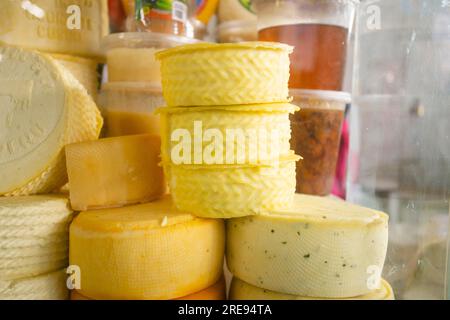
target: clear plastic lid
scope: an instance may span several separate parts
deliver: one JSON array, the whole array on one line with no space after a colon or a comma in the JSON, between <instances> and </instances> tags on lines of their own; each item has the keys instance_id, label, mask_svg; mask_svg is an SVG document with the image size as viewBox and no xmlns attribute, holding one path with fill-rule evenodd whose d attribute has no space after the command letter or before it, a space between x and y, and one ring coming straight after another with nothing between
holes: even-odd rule
<instances>
[{"instance_id":1,"label":"clear plastic lid","mask_svg":"<svg viewBox=\"0 0 450 320\"><path fill-rule=\"evenodd\" d=\"M218 28L218 37L220 42L231 42L252 41L256 41L258 38L257 25L256 21L250 20L234 20L221 23Z\"/></svg>"},{"instance_id":2,"label":"clear plastic lid","mask_svg":"<svg viewBox=\"0 0 450 320\"><path fill-rule=\"evenodd\" d=\"M359 0L286 0L282 1L264 0L253 0L252 5L258 16L258 30L280 25L301 24L299 23L323 24L339 26L350 29L353 21L353 17Z\"/></svg>"},{"instance_id":3,"label":"clear plastic lid","mask_svg":"<svg viewBox=\"0 0 450 320\"><path fill-rule=\"evenodd\" d=\"M179 36L167 34L151 32L126 32L124 33L117 33L106 36L102 41L102 46L103 50L107 51L118 48L156 48L160 49L171 48L176 46L201 42L200 40Z\"/></svg>"},{"instance_id":4,"label":"clear plastic lid","mask_svg":"<svg viewBox=\"0 0 450 320\"><path fill-rule=\"evenodd\" d=\"M352 99L351 94L346 92L338 91L315 90L297 89L290 89L290 94L293 99L293 104L297 104L301 108L335 109L336 110L345 110L346 104L351 103Z\"/></svg>"},{"instance_id":5,"label":"clear plastic lid","mask_svg":"<svg viewBox=\"0 0 450 320\"><path fill-rule=\"evenodd\" d=\"M139 82L112 82L103 84L99 97L99 104L106 110L130 111L135 112L152 112L157 108L165 105L161 87L147 83Z\"/></svg>"}]
</instances>

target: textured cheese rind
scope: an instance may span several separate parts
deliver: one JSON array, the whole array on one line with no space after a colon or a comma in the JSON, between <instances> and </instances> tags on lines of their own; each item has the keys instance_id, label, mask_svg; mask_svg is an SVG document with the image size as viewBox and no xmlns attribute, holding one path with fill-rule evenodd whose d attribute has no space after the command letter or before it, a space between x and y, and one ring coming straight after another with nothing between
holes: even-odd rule
<instances>
[{"instance_id":1,"label":"textured cheese rind","mask_svg":"<svg viewBox=\"0 0 450 320\"><path fill-rule=\"evenodd\" d=\"M292 160L279 162L279 165L269 166L202 166L164 165L169 181L169 185L174 202L179 209L192 212L197 216L207 218L230 218L261 214L273 210L287 209L292 202L295 190L295 165L296 157L292 155Z\"/></svg>"},{"instance_id":2,"label":"textured cheese rind","mask_svg":"<svg viewBox=\"0 0 450 320\"><path fill-rule=\"evenodd\" d=\"M83 58L74 56L57 54L51 54L51 56L64 66L68 70L69 70L76 79L80 82L95 101L97 101L99 81L99 75L97 69L99 64L97 60L93 59Z\"/></svg>"},{"instance_id":3,"label":"textured cheese rind","mask_svg":"<svg viewBox=\"0 0 450 320\"><path fill-rule=\"evenodd\" d=\"M81 270L81 294L92 299L172 299L182 297L199 291L217 282L222 275L224 247L224 226L222 220L200 219L175 209L169 197L165 197L161 200L146 204L113 209L106 209L80 213L74 220L70 229L70 264L79 266Z\"/></svg>"},{"instance_id":4,"label":"textured cheese rind","mask_svg":"<svg viewBox=\"0 0 450 320\"><path fill-rule=\"evenodd\" d=\"M41 275L34 277L24 278L16 280L0 280L0 300L64 300L68 299L68 290L66 286L66 280L67 276L64 269L50 273Z\"/></svg>"},{"instance_id":5,"label":"textured cheese rind","mask_svg":"<svg viewBox=\"0 0 450 320\"><path fill-rule=\"evenodd\" d=\"M162 155L163 162L172 162L171 157L171 151L180 141L171 141L171 137L174 132L179 129L187 129L193 138L195 134L194 127L194 122L201 122L202 130L202 134L209 129L219 130L223 137L225 144L227 135L227 130L240 130L245 136L246 163L250 159L249 154L249 146L257 141L259 132L265 132L268 136L268 145L278 145L278 152L270 154L276 158L257 159L256 163L271 163L276 159L287 156L291 153L290 146L291 130L290 125L289 114L298 110L298 107L287 103L282 104L251 105L185 108L159 108L158 111L161 115ZM243 143L238 139L234 139L234 150L238 150L239 144ZM191 148L191 159L194 159L194 148ZM203 148L210 143L204 142ZM270 141L272 134L275 141Z\"/></svg>"},{"instance_id":6,"label":"textured cheese rind","mask_svg":"<svg viewBox=\"0 0 450 320\"><path fill-rule=\"evenodd\" d=\"M181 46L156 53L156 57L161 61L161 71L163 92L167 105L171 107L178 106L198 106L233 105L280 102L288 102L289 55L292 51L292 47L280 44L264 42L249 42L237 44L196 44Z\"/></svg>"},{"instance_id":7,"label":"textured cheese rind","mask_svg":"<svg viewBox=\"0 0 450 320\"><path fill-rule=\"evenodd\" d=\"M166 191L166 186L160 162L161 139L157 136L151 135L134 135L103 139L96 141L73 144L66 146L66 152L67 168L69 177L71 206L75 210L84 210L98 208L116 207L128 204L143 203L160 198Z\"/></svg>"},{"instance_id":8,"label":"textured cheese rind","mask_svg":"<svg viewBox=\"0 0 450 320\"><path fill-rule=\"evenodd\" d=\"M0 54L3 58L0 62L0 98L3 109L0 113L0 195L14 196L44 193L48 193L61 187L67 182L67 176L63 147L70 143L97 139L101 129L103 121L95 103L80 83L60 64L50 57L31 51L10 47L0 47Z\"/></svg>"},{"instance_id":9,"label":"textured cheese rind","mask_svg":"<svg viewBox=\"0 0 450 320\"><path fill-rule=\"evenodd\" d=\"M260 288L249 284L235 277L234 277L231 284L229 295L229 300L329 300L325 298L315 297L298 296L280 293ZM355 297L349 298L335 299L338 300L395 300L392 288L388 282L383 279L382 278L380 287L374 291L367 294Z\"/></svg>"},{"instance_id":10,"label":"textured cheese rind","mask_svg":"<svg viewBox=\"0 0 450 320\"><path fill-rule=\"evenodd\" d=\"M350 204L340 200L295 194L293 208L283 211L277 210L270 214L228 220L227 225L227 263L230 271L237 277L253 285L277 292L302 296L333 298L352 297L369 293L371 285L377 285L381 279L381 273L386 255L388 235L388 217L384 213Z\"/></svg>"},{"instance_id":11,"label":"textured cheese rind","mask_svg":"<svg viewBox=\"0 0 450 320\"><path fill-rule=\"evenodd\" d=\"M226 286L224 276L220 280L213 285L205 289L187 296L175 299L176 300L226 300ZM81 294L76 290L72 290L70 294L70 299L73 300L93 300L86 297Z\"/></svg>"},{"instance_id":12,"label":"textured cheese rind","mask_svg":"<svg viewBox=\"0 0 450 320\"><path fill-rule=\"evenodd\" d=\"M107 0L96 0L92 1L78 0L65 1L45 0L31 0L27 6L16 0L1 0L0 5L0 43L38 50L46 52L99 57L103 56L100 46L100 41L109 31L108 7ZM70 5L75 5L80 9L79 13L72 11L67 12ZM71 29L67 28L77 21L77 17L81 21L80 25Z\"/></svg>"},{"instance_id":13,"label":"textured cheese rind","mask_svg":"<svg viewBox=\"0 0 450 320\"><path fill-rule=\"evenodd\" d=\"M69 224L72 219L72 211L68 206L68 199L60 195L43 195L39 196L7 197L0 198L0 279L15 279L33 276L57 270L67 266L68 254L68 236Z\"/></svg>"}]
</instances>

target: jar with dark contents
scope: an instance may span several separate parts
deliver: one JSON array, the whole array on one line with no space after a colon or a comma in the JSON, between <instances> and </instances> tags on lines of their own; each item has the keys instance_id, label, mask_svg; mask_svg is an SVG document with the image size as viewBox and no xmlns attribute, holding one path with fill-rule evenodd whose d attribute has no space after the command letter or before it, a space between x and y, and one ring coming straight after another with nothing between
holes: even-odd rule
<instances>
[{"instance_id":1,"label":"jar with dark contents","mask_svg":"<svg viewBox=\"0 0 450 320\"><path fill-rule=\"evenodd\" d=\"M292 149L304 158L297 163L297 173L296 178L297 182L296 189L297 193L325 196L330 194L332 189L336 168L338 158L342 124L344 119L345 105L350 102L350 95L346 93L340 92L311 90L290 90L293 97L293 103L299 106L302 109L291 116L291 128L292 132L291 143Z\"/></svg>"}]
</instances>

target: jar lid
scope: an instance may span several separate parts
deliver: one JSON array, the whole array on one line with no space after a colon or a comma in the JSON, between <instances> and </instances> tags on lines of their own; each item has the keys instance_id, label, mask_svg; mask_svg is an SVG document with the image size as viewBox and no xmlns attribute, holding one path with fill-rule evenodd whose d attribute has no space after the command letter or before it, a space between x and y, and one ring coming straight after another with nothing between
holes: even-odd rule
<instances>
[{"instance_id":1,"label":"jar lid","mask_svg":"<svg viewBox=\"0 0 450 320\"><path fill-rule=\"evenodd\" d=\"M290 94L294 99L299 98L311 98L328 101L333 101L345 103L349 103L352 101L351 94L347 92L339 91L320 90L298 89L290 89Z\"/></svg>"},{"instance_id":2,"label":"jar lid","mask_svg":"<svg viewBox=\"0 0 450 320\"><path fill-rule=\"evenodd\" d=\"M102 84L101 91L113 91L136 92L140 92L138 93L144 92L149 93L162 94L162 87L149 82L108 82Z\"/></svg>"},{"instance_id":3,"label":"jar lid","mask_svg":"<svg viewBox=\"0 0 450 320\"><path fill-rule=\"evenodd\" d=\"M117 33L111 34L103 38L102 43L102 48L107 51L118 48L158 48L163 49L170 48L181 45L201 42L200 40L179 36L161 33L151 32L125 32L123 33Z\"/></svg>"}]
</instances>

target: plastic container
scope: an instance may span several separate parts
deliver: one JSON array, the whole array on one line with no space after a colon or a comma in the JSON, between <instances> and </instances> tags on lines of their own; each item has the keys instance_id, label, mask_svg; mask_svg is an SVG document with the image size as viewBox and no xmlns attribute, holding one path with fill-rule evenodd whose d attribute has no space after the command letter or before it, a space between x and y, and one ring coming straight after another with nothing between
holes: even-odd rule
<instances>
[{"instance_id":1,"label":"plastic container","mask_svg":"<svg viewBox=\"0 0 450 320\"><path fill-rule=\"evenodd\" d=\"M189 12L194 10L192 1L180 0L167 0L163 1L145 0L136 0L134 4L134 23L137 31L142 31L162 33L182 36L193 37L193 27L189 19Z\"/></svg>"},{"instance_id":2,"label":"plastic container","mask_svg":"<svg viewBox=\"0 0 450 320\"><path fill-rule=\"evenodd\" d=\"M165 103L160 88L140 83L108 83L103 85L101 93L99 97L100 103L104 112L106 132L106 136L111 137L127 135L142 134L146 133L160 135L160 116L153 112L159 107L164 106Z\"/></svg>"},{"instance_id":3,"label":"plastic container","mask_svg":"<svg viewBox=\"0 0 450 320\"><path fill-rule=\"evenodd\" d=\"M46 0L23 1L11 0L0 0L0 43L15 46L47 52L88 57L103 58L99 45L101 40L109 31L108 6L107 0L97 0L93 1L79 0L64 1Z\"/></svg>"},{"instance_id":4,"label":"plastic container","mask_svg":"<svg viewBox=\"0 0 450 320\"><path fill-rule=\"evenodd\" d=\"M344 119L345 107L351 100L350 94L342 92L330 91L306 90L290 90L293 97L293 103L302 109L291 116L291 127L292 131L291 144L292 149L298 154L304 158L297 163L297 182L296 191L300 193L324 196L330 194L332 189L338 157L342 124Z\"/></svg>"},{"instance_id":5,"label":"plastic container","mask_svg":"<svg viewBox=\"0 0 450 320\"><path fill-rule=\"evenodd\" d=\"M218 8L218 18L220 23L228 21L239 20L256 21L256 16L253 10L252 5L252 1L246 0L220 0Z\"/></svg>"},{"instance_id":6,"label":"plastic container","mask_svg":"<svg viewBox=\"0 0 450 320\"><path fill-rule=\"evenodd\" d=\"M147 82L152 85L157 86L161 86L160 63L154 57L155 53L161 50L185 44L198 42L198 40L176 36L157 33L137 32L131 32L127 33L122 33L112 34L104 38L103 43L103 47L106 52L108 67L108 82Z\"/></svg>"},{"instance_id":7,"label":"plastic container","mask_svg":"<svg viewBox=\"0 0 450 320\"><path fill-rule=\"evenodd\" d=\"M222 43L233 43L247 41L256 41L258 38L257 26L256 21L242 20L235 20L221 23L218 28L218 41Z\"/></svg>"},{"instance_id":8,"label":"plastic container","mask_svg":"<svg viewBox=\"0 0 450 320\"><path fill-rule=\"evenodd\" d=\"M343 90L343 83L347 53L347 45L351 27L353 23L356 5L357 1L353 0L286 0L282 1L262 0L255 0L252 4L257 13L258 19L258 38L262 41L274 41L289 44L296 48L291 56L291 69L290 88L301 89L334 90L339 91Z\"/></svg>"}]
</instances>

